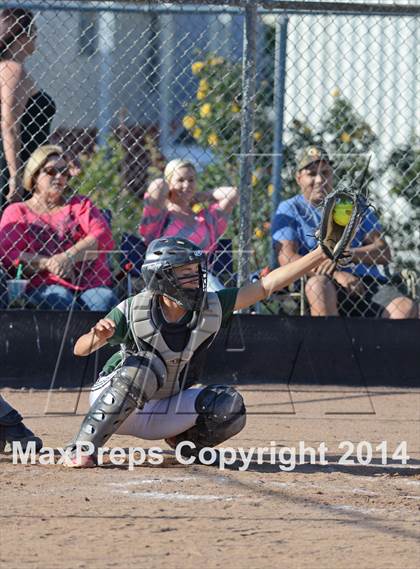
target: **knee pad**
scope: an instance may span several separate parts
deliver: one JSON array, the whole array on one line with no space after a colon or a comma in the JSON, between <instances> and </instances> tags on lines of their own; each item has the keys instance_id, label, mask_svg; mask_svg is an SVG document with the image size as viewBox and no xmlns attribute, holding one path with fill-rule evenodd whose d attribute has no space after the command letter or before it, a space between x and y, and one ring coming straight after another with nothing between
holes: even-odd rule
<instances>
[{"instance_id":1,"label":"knee pad","mask_svg":"<svg viewBox=\"0 0 420 569\"><path fill-rule=\"evenodd\" d=\"M199 450L204 447L213 447L225 441L240 432L244 427L246 423L246 410L242 396L234 389L230 387L221 385L212 385L203 389L198 396L195 402L195 406L198 416L196 423L193 427L171 439L176 445L183 441L190 441L195 444L196 449Z\"/></svg>"},{"instance_id":2,"label":"knee pad","mask_svg":"<svg viewBox=\"0 0 420 569\"><path fill-rule=\"evenodd\" d=\"M166 367L163 361L154 354L145 353L137 356L129 356L121 367L116 372L109 385L94 402L82 423L79 433L74 442L92 442L95 447L101 446L110 438L129 415L138 407L142 407L144 403L152 399L154 394L164 382L166 378Z\"/></svg>"}]
</instances>

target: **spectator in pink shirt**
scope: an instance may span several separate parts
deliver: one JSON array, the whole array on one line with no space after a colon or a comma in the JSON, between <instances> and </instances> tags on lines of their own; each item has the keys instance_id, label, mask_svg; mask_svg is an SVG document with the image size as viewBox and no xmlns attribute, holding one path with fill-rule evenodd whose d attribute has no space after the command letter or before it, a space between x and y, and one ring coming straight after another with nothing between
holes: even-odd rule
<instances>
[{"instance_id":1,"label":"spectator in pink shirt","mask_svg":"<svg viewBox=\"0 0 420 569\"><path fill-rule=\"evenodd\" d=\"M214 251L218 240L224 233L228 225L229 217L238 201L239 193L237 187L220 187L213 190L197 193L197 173L193 164L185 160L175 159L168 163L164 172L164 178L156 179L151 183L145 196L145 205L139 231L147 245L153 240L163 236L184 238L189 240L208 252ZM209 274L209 290L217 290L224 287L214 275ZM194 205L201 202L211 202L208 206L194 213Z\"/></svg>"},{"instance_id":2,"label":"spectator in pink shirt","mask_svg":"<svg viewBox=\"0 0 420 569\"><path fill-rule=\"evenodd\" d=\"M16 267L21 263L24 277L30 280L27 292L30 303L39 307L64 310L74 306L96 311L108 311L119 302L111 287L111 274L107 261L106 251L114 248L111 230L100 211L94 206L90 199L84 196L67 197L66 192L69 175L68 165L59 146L46 145L40 147L30 156L24 172L23 186L33 195L27 201L11 204L6 208L0 221L0 260L9 274L13 275Z\"/></svg>"}]
</instances>

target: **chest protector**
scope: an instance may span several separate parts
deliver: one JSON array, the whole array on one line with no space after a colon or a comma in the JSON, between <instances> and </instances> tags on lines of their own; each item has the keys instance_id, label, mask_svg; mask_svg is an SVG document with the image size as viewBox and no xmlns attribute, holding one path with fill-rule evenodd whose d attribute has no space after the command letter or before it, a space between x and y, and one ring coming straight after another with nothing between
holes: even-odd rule
<instances>
[{"instance_id":1,"label":"chest protector","mask_svg":"<svg viewBox=\"0 0 420 569\"><path fill-rule=\"evenodd\" d=\"M129 320L130 329L135 340L138 351L144 351L141 340L152 346L154 352L158 354L165 363L167 370L167 379L154 395L152 399L161 399L174 395L180 391L179 377L181 373L192 358L197 349L209 338L216 335L220 328L222 319L222 310L220 302L216 293L207 293L207 305L202 311L195 325L192 329L188 343L181 352L175 352L169 348L163 336L152 320L151 316L153 293L145 291L138 294L133 298L130 309Z\"/></svg>"}]
</instances>

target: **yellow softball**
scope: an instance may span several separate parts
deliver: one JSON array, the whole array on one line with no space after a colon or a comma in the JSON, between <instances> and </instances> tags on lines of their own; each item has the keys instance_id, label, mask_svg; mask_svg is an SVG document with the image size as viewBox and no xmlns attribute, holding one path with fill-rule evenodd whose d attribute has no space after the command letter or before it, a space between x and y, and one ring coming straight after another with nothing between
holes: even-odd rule
<instances>
[{"instance_id":1,"label":"yellow softball","mask_svg":"<svg viewBox=\"0 0 420 569\"><path fill-rule=\"evenodd\" d=\"M353 208L352 203L349 202L341 203L335 205L333 212L333 219L335 223L341 226L345 226L349 223L352 213Z\"/></svg>"}]
</instances>

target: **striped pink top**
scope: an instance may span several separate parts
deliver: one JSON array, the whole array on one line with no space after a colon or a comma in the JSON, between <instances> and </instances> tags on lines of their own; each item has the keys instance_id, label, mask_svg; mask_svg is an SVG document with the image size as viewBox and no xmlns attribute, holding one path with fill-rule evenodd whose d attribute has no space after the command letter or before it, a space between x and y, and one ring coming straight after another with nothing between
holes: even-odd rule
<instances>
[{"instance_id":1,"label":"striped pink top","mask_svg":"<svg viewBox=\"0 0 420 569\"><path fill-rule=\"evenodd\" d=\"M148 204L146 194L146 200L139 231L147 245L153 240L162 237L176 237L188 239L206 251L211 252L216 248L218 239L222 236L226 229L228 224L228 215L221 210L217 203L213 204L202 210L194 216L194 222L191 226L187 224L165 208L161 209Z\"/></svg>"}]
</instances>

